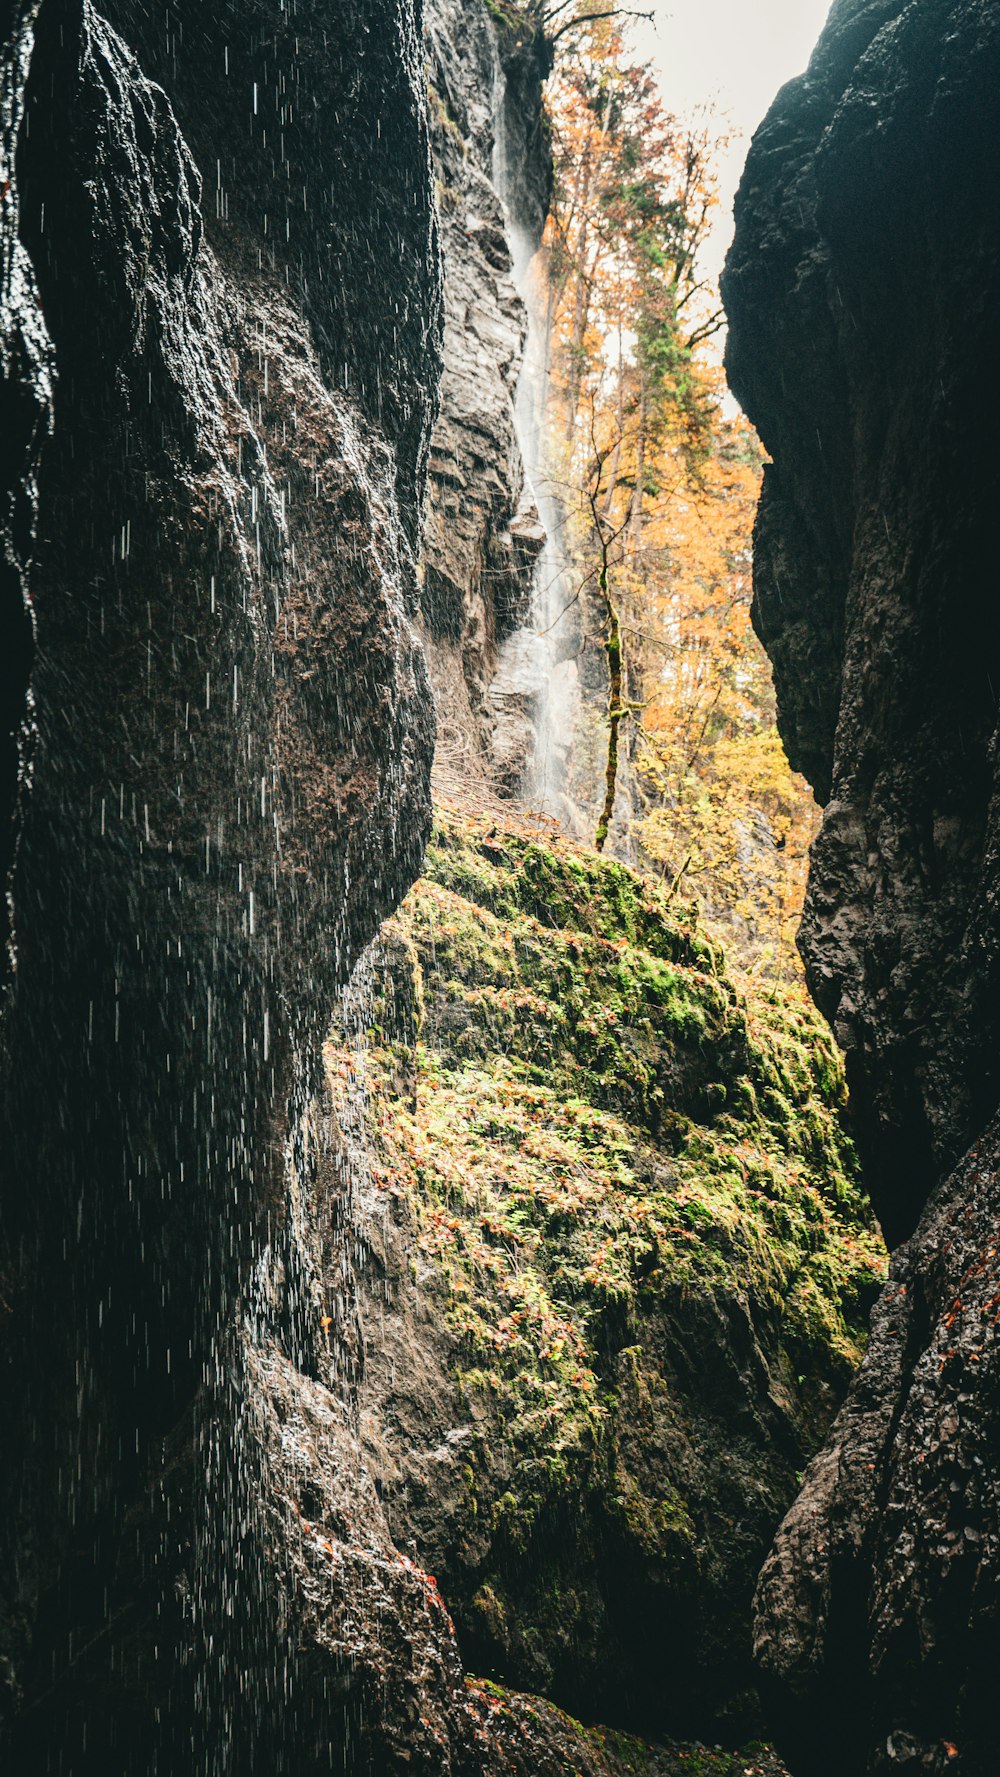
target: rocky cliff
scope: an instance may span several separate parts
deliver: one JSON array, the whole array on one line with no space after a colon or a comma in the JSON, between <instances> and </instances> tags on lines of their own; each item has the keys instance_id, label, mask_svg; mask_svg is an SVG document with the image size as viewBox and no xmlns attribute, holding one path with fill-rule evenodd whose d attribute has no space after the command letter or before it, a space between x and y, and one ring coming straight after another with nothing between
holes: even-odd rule
<instances>
[{"instance_id":1,"label":"rocky cliff","mask_svg":"<svg viewBox=\"0 0 1000 1777\"><path fill-rule=\"evenodd\" d=\"M419 21L409 5L171 7L37 0L2 8L2 348L4 860L13 856L14 968L3 1013L2 1375L4 1447L0 1597L5 1770L217 1771L293 1756L304 1772L334 1731L335 1675L299 1556L301 1533L275 1507L279 1398L327 1396L351 1357L326 1245L309 1245L299 1208L312 1170L306 1109L315 1057L338 981L416 872L427 827L433 726L425 669L414 636L417 543L437 372L440 290Z\"/></svg>"},{"instance_id":2,"label":"rocky cliff","mask_svg":"<svg viewBox=\"0 0 1000 1777\"><path fill-rule=\"evenodd\" d=\"M498 756L487 692L498 645L523 608L539 533L525 504L511 406L524 327L490 170L498 130L518 171L508 195L524 230L539 229L548 174L538 102L545 46L476 7L440 4L424 22L408 4L313 7L240 0L219 8L22 0L0 8L0 351L2 839L11 935L3 1010L0 1232L0 1761L13 1777L217 1777L249 1771L388 1773L681 1777L690 1755L580 1726L551 1705L466 1677L447 1603L427 1569L403 1552L359 1423L364 1331L357 1314L350 1116L333 1116L318 1061L333 1002L365 945L416 876L428 827L433 715L422 637L444 708L455 697L461 740L488 776ZM444 236L449 370L440 390ZM697 1754L702 1770L732 1777L734 1758Z\"/></svg>"},{"instance_id":3,"label":"rocky cliff","mask_svg":"<svg viewBox=\"0 0 1000 1777\"><path fill-rule=\"evenodd\" d=\"M996 781L998 636L992 581L1000 274L1000 139L994 93L1000 69L1000 13L976 0L838 1L805 77L784 89L754 141L737 204L737 237L726 274L731 379L771 454L757 529L755 621L775 664L781 723L793 762L809 775L826 807L800 941L812 989L846 1049L859 1142L874 1203L897 1254L865 1367L826 1451L813 1467L761 1580L756 1638L795 1772L995 1771L999 1751L990 1679L1000 1652L995 1604L1000 1538L996 1493L997 1097L998 838Z\"/></svg>"},{"instance_id":4,"label":"rocky cliff","mask_svg":"<svg viewBox=\"0 0 1000 1777\"><path fill-rule=\"evenodd\" d=\"M547 45L540 33L493 16L484 5L434 0L427 21L432 139L444 250L445 290L443 361L439 416L432 436L421 608L439 722L438 776L453 783L481 783L510 796L520 790L534 747L531 704L496 682L501 649L529 614L534 568L546 537L525 478L517 434L515 401L528 321L512 277L511 231L542 233L551 171L547 142L540 133L542 79L548 70Z\"/></svg>"},{"instance_id":5,"label":"rocky cliff","mask_svg":"<svg viewBox=\"0 0 1000 1777\"><path fill-rule=\"evenodd\" d=\"M867 1311L884 1275L884 1252L857 1184L855 1154L843 1128L843 1076L835 1048L799 989L738 994L716 949L675 911L660 886L545 833L439 811L424 874L361 968L326 1059L341 1126L353 1127L366 1367L360 1393L360 1435L397 1545L440 1585L472 1669L620 1727L736 1741L757 1726L748 1627L754 1579L775 1528L859 1361Z\"/></svg>"}]
</instances>

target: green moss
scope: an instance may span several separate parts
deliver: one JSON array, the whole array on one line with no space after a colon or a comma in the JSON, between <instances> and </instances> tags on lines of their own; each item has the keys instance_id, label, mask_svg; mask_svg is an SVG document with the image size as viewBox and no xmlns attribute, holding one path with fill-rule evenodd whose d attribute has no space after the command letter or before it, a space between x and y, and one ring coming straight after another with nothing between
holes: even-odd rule
<instances>
[{"instance_id":1,"label":"green moss","mask_svg":"<svg viewBox=\"0 0 1000 1777\"><path fill-rule=\"evenodd\" d=\"M450 1337L456 1389L483 1435L466 1468L468 1513L489 1533L489 1551L470 1594L468 1621L512 1658L518 1679L544 1684L551 1648L580 1633L599 1608L601 1549L620 1549L660 1592L748 1591L767 1537L862 1354L867 1307L884 1273L885 1254L862 1195L844 1117L845 1091L839 1056L820 1018L796 989L750 1000L728 979L720 952L670 908L658 889L622 865L482 822L440 816L421 880L391 925L369 1056L375 1185L401 1202L415 1229L414 1262ZM706 1408L681 1362L693 1315L703 1324ZM400 1027L409 1031L415 1092L405 1103L396 1092ZM777 1411L786 1421L777 1449L767 1424Z\"/></svg>"},{"instance_id":2,"label":"green moss","mask_svg":"<svg viewBox=\"0 0 1000 1777\"><path fill-rule=\"evenodd\" d=\"M460 149L463 158L467 155L468 147L459 124L452 116L444 97L428 78L427 90L429 109L433 120L440 129L448 134Z\"/></svg>"},{"instance_id":3,"label":"green moss","mask_svg":"<svg viewBox=\"0 0 1000 1777\"><path fill-rule=\"evenodd\" d=\"M487 1679L469 1675L465 1682L473 1706L504 1722L511 1731L506 1744L516 1743L519 1727L536 1734L543 1729L543 1745L552 1750L557 1745L567 1777L579 1770L578 1756L585 1755L591 1768L610 1777L703 1777L765 1777L779 1769L772 1753L758 1742L751 1742L734 1752L700 1744L671 1742L654 1746L629 1733L603 1727L588 1727L548 1702L525 1696Z\"/></svg>"},{"instance_id":4,"label":"green moss","mask_svg":"<svg viewBox=\"0 0 1000 1777\"><path fill-rule=\"evenodd\" d=\"M721 969L721 953L706 938L678 920L661 888L617 862L564 846L547 835L544 843L525 832L497 832L494 826L439 814L426 858L425 878L506 919L528 918L546 928L590 935L612 943L624 940L657 956L711 972Z\"/></svg>"},{"instance_id":5,"label":"green moss","mask_svg":"<svg viewBox=\"0 0 1000 1777\"><path fill-rule=\"evenodd\" d=\"M523 29L528 20L528 15L524 7L515 0L485 0L487 10L504 30L514 32Z\"/></svg>"}]
</instances>

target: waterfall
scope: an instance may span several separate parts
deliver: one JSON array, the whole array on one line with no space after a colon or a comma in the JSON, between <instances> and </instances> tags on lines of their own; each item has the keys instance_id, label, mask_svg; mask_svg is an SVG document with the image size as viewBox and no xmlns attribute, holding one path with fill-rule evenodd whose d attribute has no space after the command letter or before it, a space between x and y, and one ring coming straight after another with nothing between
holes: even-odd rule
<instances>
[{"instance_id":1,"label":"waterfall","mask_svg":"<svg viewBox=\"0 0 1000 1777\"><path fill-rule=\"evenodd\" d=\"M547 395L547 280L542 246L524 222L518 188L524 174L509 151L506 76L495 44L493 183L505 210L513 281L527 313L528 331L515 405L516 430L527 483L546 533L546 543L536 565L528 625L515 631L504 644L494 682L494 696L520 695L528 704L535 732L535 748L523 791L525 799L554 817L568 816L567 777L580 700L576 626L572 618L578 589L568 542L568 512L551 460Z\"/></svg>"}]
</instances>

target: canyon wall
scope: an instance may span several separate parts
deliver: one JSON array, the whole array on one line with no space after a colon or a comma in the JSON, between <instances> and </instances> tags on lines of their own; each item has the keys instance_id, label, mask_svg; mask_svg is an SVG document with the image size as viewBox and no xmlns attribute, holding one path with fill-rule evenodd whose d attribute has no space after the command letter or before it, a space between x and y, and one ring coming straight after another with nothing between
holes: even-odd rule
<instances>
[{"instance_id":1,"label":"canyon wall","mask_svg":"<svg viewBox=\"0 0 1000 1777\"><path fill-rule=\"evenodd\" d=\"M417 871L428 823L433 710L418 641L416 557L438 370L441 293L419 19L411 5L170 7L38 0L0 10L2 89L2 391L3 853L10 862L13 947L2 1029L2 1496L0 1626L5 1770L217 1772L292 1755L308 1771L330 1739L341 1666L299 1558L302 1533L278 1504L279 1398L335 1400L352 1355L336 1273L336 1191L312 1241L302 1211L317 1168L307 1109L316 1056L338 983Z\"/></svg>"},{"instance_id":2,"label":"canyon wall","mask_svg":"<svg viewBox=\"0 0 1000 1777\"><path fill-rule=\"evenodd\" d=\"M679 1777L685 1763L581 1728L552 1707L466 1678L452 1621L434 1579L398 1549L360 1438L357 1391L365 1360L356 1300L350 1118L333 1116L318 1063L333 1004L363 948L418 873L429 824L434 718L426 652L443 706L456 699L461 743L488 777L494 728L486 696L498 643L523 609L540 536L524 496L511 407L524 329L489 167L498 124L512 141L524 227L540 228L549 176L539 103L545 46L466 4L300 6L288 0L235 0L223 7L26 0L0 8L0 352L2 838L10 933L3 1011L0 1236L0 1764L15 1777L241 1777L251 1769L438 1777L625 1777L640 1749L650 1773Z\"/></svg>"},{"instance_id":3,"label":"canyon wall","mask_svg":"<svg viewBox=\"0 0 1000 1777\"><path fill-rule=\"evenodd\" d=\"M510 225L538 240L551 176L539 100L550 51L539 37L477 2L243 0L156 8L131 0L8 0L0 6L0 866L10 887L0 1052L0 1760L17 1777L242 1777L243 1771L608 1776L637 1768L676 1777L690 1756L581 1729L552 1706L469 1679L430 1558L447 1563L449 1488L426 1536L399 1473L431 1456L384 1405L398 1385L370 1330L387 1299L373 1244L359 1302L354 1110L330 1105L319 1057L332 1007L357 960L422 866L437 701L444 767L464 789L515 790L531 760L533 710L496 664L525 613L542 534L525 488L513 408L526 320L511 279ZM762 522L757 616L776 655L786 730L823 793L837 785L809 904L810 967L848 1044L868 1161L886 1226L908 1233L928 1191L985 1121L990 1104L989 1002L972 962L990 952L988 750L978 670L993 678L980 499L990 471L987 142L963 135L980 177L963 185L946 145L971 98L957 72L934 73L923 193L893 264L913 325L891 374L876 370L889 301L862 228L890 227L911 148L941 8L914 50L899 22L854 119L901 143L876 182L860 146L844 152L868 208L824 198L817 145L864 49L899 8L838 9L825 62L763 143L734 275L734 350L775 459ZM799 1304L832 1316L809 1346L779 1316L770 1267L749 1288L736 1261L725 1314L683 1351L691 1298L663 1317L640 1249L632 1284L653 1307L596 1342L626 1402L641 1330L646 1368L704 1379L706 1350L720 1359L717 1424L680 1429L667 1385L614 1434L652 1501L613 1498L631 1568L591 1577L559 1685L565 1573L531 1642L535 1552L473 1525L480 1552L455 1579L464 1647L521 1681L660 1726L661 1664L677 1648L670 1709L684 1712L695 1664L743 1689L742 1611L758 1552L844 1382L865 1291L849 1205L816 1203L792 1243L798 1285L819 1253L813 1224L828 1216L849 1253ZM991 1302L988 1137L900 1255L864 1377L804 1498L788 1522L761 1593L760 1650L797 1756L814 1758L807 1722L845 1743L832 1677L866 1645L858 1575L875 1555L894 1586L886 1622L934 1633L929 1551L884 1554L886 1488L936 1487L928 1535L960 1585L992 1547L988 1504L954 1528L954 1458L976 1473L991 1426L965 1406ZM699 1058L692 1141L723 1117L729 1091L771 1106L781 1152L800 1138L791 1101L813 1091L794 1046L751 1054L734 998L692 952L692 988L722 1019L718 1067L700 1013L652 1040L630 999L613 1080L653 1055L681 1104L673 1050ZM409 1402L448 1346L391 1241L386 1272L402 1302L386 1351L417 1321ZM935 1735L905 1709L892 1744L950 1759L955 1679L942 1654ZM663 1513L664 1474L702 1496L708 1471L721 1507L708 1537ZM490 987L518 991L553 909L533 902L509 915L526 930ZM524 1479L501 1442L462 1509L495 1508ZM859 1758L886 1714L885 1686L855 1657ZM446 1061L474 1028L445 977L434 1037ZM469 933L490 928L496 848L486 820ZM912 1357L933 1380L943 1350L950 1419L929 1438L939 1395L902 1381ZM619 970L583 886L578 951ZM580 1469L588 1513L615 1490L599 1441ZM588 1626L592 1598L621 1617L613 1671ZM861 491L885 454L887 550ZM624 926L672 1020L678 983ZM959 46L955 68L989 68L988 9L981 9L977 57ZM617 919L637 886L602 866ZM732 1481L727 1426L741 1416L745 1463ZM904 675L912 735L884 695ZM667 1600L668 1634L644 1636L643 1615ZM511 1587L507 1623L475 1599ZM825 1603L848 1580L827 1652ZM914 283L934 247L934 303ZM681 1587L660 1585L682 1536ZM975 443L960 486L953 439ZM463 1408L441 1385L440 1426ZM903 620L911 593L935 621ZM931 840L945 861L924 881Z\"/></svg>"},{"instance_id":4,"label":"canyon wall","mask_svg":"<svg viewBox=\"0 0 1000 1777\"><path fill-rule=\"evenodd\" d=\"M444 346L439 416L432 437L421 602L425 641L438 713L437 777L445 789L479 784L513 797L523 786L535 746L532 700L496 675L503 647L529 616L535 565L546 538L521 461L515 406L528 320L514 283L509 228L542 234L552 165L541 129L541 86L550 64L547 43L528 27L493 17L484 5L434 0L427 17L431 128L445 268Z\"/></svg>"},{"instance_id":5,"label":"canyon wall","mask_svg":"<svg viewBox=\"0 0 1000 1777\"><path fill-rule=\"evenodd\" d=\"M996 318L1000 289L1000 12L979 0L838 0L806 75L784 88L754 140L737 203L737 232L723 287L730 318L729 377L771 456L757 525L754 621L775 665L781 727L791 756L825 804L800 941L811 988L845 1048L857 1133L872 1198L896 1255L865 1365L826 1450L812 1467L762 1576L758 1597L757 1653L792 1767L797 1775L957 1770L978 1777L996 1769L999 1740L990 1698L1000 1647L995 1597L1000 1561L996 1223L1000 1197L997 1102L1000 839L997 765L1000 646L995 581L996 402L1000 387Z\"/></svg>"}]
</instances>

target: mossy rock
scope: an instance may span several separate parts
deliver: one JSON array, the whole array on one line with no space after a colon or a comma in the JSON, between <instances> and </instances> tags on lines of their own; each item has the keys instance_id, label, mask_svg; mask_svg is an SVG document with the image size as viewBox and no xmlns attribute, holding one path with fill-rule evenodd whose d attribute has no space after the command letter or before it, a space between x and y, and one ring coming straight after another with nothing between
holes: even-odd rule
<instances>
[{"instance_id":1,"label":"mossy rock","mask_svg":"<svg viewBox=\"0 0 1000 1777\"><path fill-rule=\"evenodd\" d=\"M465 1681L470 1712L480 1725L480 1739L498 1754L506 1777L788 1777L787 1771L770 1749L753 1742L731 1752L701 1744L647 1743L627 1733L604 1727L586 1726L544 1700L515 1693L491 1681L472 1676Z\"/></svg>"},{"instance_id":2,"label":"mossy rock","mask_svg":"<svg viewBox=\"0 0 1000 1777\"><path fill-rule=\"evenodd\" d=\"M753 1581L774 1530L862 1355L868 1308L884 1274L885 1254L858 1181L839 1054L801 990L785 985L750 998L728 977L721 952L672 910L659 888L621 865L532 834L442 814L420 880L373 953L367 972L369 1215L383 1234L373 1240L368 1325L372 1447L397 1539L438 1576L472 1665L489 1676L547 1695L575 1712L657 1732L753 1732L747 1624ZM400 1050L409 1044L411 1091L399 1093Z\"/></svg>"}]
</instances>

